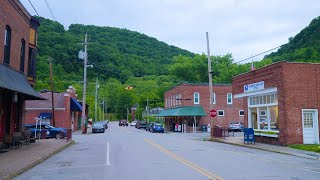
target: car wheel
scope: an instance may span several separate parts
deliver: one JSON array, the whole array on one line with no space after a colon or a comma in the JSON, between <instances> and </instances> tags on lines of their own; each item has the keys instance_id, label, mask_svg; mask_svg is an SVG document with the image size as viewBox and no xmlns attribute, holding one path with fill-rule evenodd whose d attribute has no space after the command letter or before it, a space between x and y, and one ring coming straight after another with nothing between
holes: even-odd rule
<instances>
[{"instance_id":1,"label":"car wheel","mask_svg":"<svg viewBox=\"0 0 320 180\"><path fill-rule=\"evenodd\" d=\"M61 133L57 133L55 137L57 139L63 139L63 134Z\"/></svg>"}]
</instances>

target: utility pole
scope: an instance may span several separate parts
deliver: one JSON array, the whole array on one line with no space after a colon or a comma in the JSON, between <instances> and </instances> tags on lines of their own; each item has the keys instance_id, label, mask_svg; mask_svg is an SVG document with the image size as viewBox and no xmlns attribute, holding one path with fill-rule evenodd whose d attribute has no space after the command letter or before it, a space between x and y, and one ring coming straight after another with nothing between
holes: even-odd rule
<instances>
[{"instance_id":1,"label":"utility pole","mask_svg":"<svg viewBox=\"0 0 320 180\"><path fill-rule=\"evenodd\" d=\"M104 112L105 110L104 106L105 102L103 100L103 108L102 112L103 112L102 116L102 120L105 120L104 116L105 116Z\"/></svg>"},{"instance_id":2,"label":"utility pole","mask_svg":"<svg viewBox=\"0 0 320 180\"><path fill-rule=\"evenodd\" d=\"M52 64L52 58L47 59L49 60L50 66L50 76L51 86L51 90L52 106L52 125L55 126L55 117L54 102L54 96L53 83L53 79Z\"/></svg>"},{"instance_id":3,"label":"utility pole","mask_svg":"<svg viewBox=\"0 0 320 180\"><path fill-rule=\"evenodd\" d=\"M86 133L85 132L86 127L85 126L85 119L86 113L85 115L86 109L86 90L87 76L86 78L87 74L87 56L88 58L87 53L87 32L85 35L84 49L85 47L84 52L84 75L83 90L82 113L82 134Z\"/></svg>"},{"instance_id":4,"label":"utility pole","mask_svg":"<svg viewBox=\"0 0 320 180\"><path fill-rule=\"evenodd\" d=\"M149 101L147 96L147 121L149 124L149 106L148 108L149 105Z\"/></svg>"},{"instance_id":5,"label":"utility pole","mask_svg":"<svg viewBox=\"0 0 320 180\"><path fill-rule=\"evenodd\" d=\"M127 123L128 121L128 117L129 111L127 106L127 108Z\"/></svg>"},{"instance_id":6,"label":"utility pole","mask_svg":"<svg viewBox=\"0 0 320 180\"><path fill-rule=\"evenodd\" d=\"M212 76L211 61L210 53L209 42L209 36L208 32L206 32L207 44L208 60L208 68L209 84L209 93L210 97L209 95L210 99L209 102L210 106L210 110L214 109L213 108L212 99L212 91L213 93L212 86ZM213 119L210 115L210 119L211 129L213 126Z\"/></svg>"},{"instance_id":7,"label":"utility pole","mask_svg":"<svg viewBox=\"0 0 320 180\"><path fill-rule=\"evenodd\" d=\"M97 120L97 107L98 93L99 84L98 83L98 77L96 78L96 82L95 97L95 117L94 122L98 121Z\"/></svg>"}]
</instances>

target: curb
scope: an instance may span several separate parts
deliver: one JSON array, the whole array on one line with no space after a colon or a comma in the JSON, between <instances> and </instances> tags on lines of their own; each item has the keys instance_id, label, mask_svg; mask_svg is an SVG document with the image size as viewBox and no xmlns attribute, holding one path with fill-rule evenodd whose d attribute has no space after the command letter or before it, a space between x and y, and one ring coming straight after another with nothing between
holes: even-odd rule
<instances>
[{"instance_id":1,"label":"curb","mask_svg":"<svg viewBox=\"0 0 320 180\"><path fill-rule=\"evenodd\" d=\"M211 140L207 140L209 141L221 143L232 145L238 146L251 148L261 150L277 153L282 154L289 155L293 156L300 157L308 159L319 160L320 162L320 158L316 157L309 156L305 155L301 155L290 153L287 152L274 150L261 148L259 147L251 146L244 144L233 143L220 140L214 139L209 139Z\"/></svg>"},{"instance_id":2,"label":"curb","mask_svg":"<svg viewBox=\"0 0 320 180\"><path fill-rule=\"evenodd\" d=\"M69 147L74 144L75 144L75 141L73 140L72 139L69 143L52 152L47 155L44 156L39 159L32 162L26 166L22 168L21 169L11 173L7 176L2 179L4 180L8 180L12 179L17 176L29 170L35 166L41 163L49 158L54 155Z\"/></svg>"}]
</instances>

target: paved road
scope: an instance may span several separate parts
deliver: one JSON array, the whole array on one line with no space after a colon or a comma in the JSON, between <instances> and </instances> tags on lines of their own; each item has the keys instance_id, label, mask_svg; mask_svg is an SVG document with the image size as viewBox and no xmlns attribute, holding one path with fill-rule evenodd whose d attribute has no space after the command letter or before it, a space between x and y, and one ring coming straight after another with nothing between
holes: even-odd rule
<instances>
[{"instance_id":1,"label":"paved road","mask_svg":"<svg viewBox=\"0 0 320 180\"><path fill-rule=\"evenodd\" d=\"M165 133L163 134L151 133L131 127L120 127L115 123L110 123L108 131L104 134L82 135L75 135L72 137L76 140L76 144L35 167L29 171L16 178L17 179L104 179L113 180L170 179L184 180L219 179L261 179L316 180L320 180L320 161L247 148L218 143L198 140L202 139L205 134L199 134L195 136L191 134Z\"/></svg>"}]
</instances>

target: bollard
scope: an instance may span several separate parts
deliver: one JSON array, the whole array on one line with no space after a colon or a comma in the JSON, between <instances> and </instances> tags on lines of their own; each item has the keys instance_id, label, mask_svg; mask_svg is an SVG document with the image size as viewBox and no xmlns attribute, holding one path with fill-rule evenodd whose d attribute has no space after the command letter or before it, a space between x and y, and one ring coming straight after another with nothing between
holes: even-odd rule
<instances>
[{"instance_id":1,"label":"bollard","mask_svg":"<svg viewBox=\"0 0 320 180\"><path fill-rule=\"evenodd\" d=\"M68 141L72 140L72 130L71 129L67 129L66 138L67 143Z\"/></svg>"}]
</instances>

